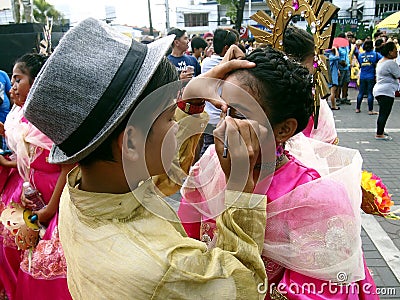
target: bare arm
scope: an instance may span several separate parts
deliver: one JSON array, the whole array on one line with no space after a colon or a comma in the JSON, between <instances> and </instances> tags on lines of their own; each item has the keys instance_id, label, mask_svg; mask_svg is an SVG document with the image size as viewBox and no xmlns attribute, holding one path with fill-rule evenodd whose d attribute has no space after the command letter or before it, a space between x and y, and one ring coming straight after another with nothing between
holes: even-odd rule
<instances>
[{"instance_id":1,"label":"bare arm","mask_svg":"<svg viewBox=\"0 0 400 300\"><path fill-rule=\"evenodd\" d=\"M9 168L17 168L17 162L14 160L9 160L4 157L5 156L0 155L0 166L6 167Z\"/></svg>"},{"instance_id":2,"label":"bare arm","mask_svg":"<svg viewBox=\"0 0 400 300\"><path fill-rule=\"evenodd\" d=\"M47 206L40 210L35 213L38 215L38 220L42 223L47 223L54 215L58 210L60 198L64 187L66 183L66 177L69 172L69 171L75 166L71 164L69 165L61 165L61 172L56 183L53 193Z\"/></svg>"}]
</instances>

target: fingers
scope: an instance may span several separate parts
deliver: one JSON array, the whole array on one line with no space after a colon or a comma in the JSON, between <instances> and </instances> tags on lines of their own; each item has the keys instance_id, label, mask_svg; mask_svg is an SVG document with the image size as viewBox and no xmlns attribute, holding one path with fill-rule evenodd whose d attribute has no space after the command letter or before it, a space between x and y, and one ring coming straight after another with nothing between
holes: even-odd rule
<instances>
[{"instance_id":1,"label":"fingers","mask_svg":"<svg viewBox=\"0 0 400 300\"><path fill-rule=\"evenodd\" d=\"M217 108L222 110L223 113L226 113L228 107L227 103L220 98L221 99L204 99L208 102L209 102Z\"/></svg>"},{"instance_id":2,"label":"fingers","mask_svg":"<svg viewBox=\"0 0 400 300\"><path fill-rule=\"evenodd\" d=\"M229 73L234 70L239 69L246 69L255 67L256 65L255 63L247 61L248 60L232 60L220 64L216 66L207 72L200 75L199 77L204 77L211 78L222 79Z\"/></svg>"},{"instance_id":3,"label":"fingers","mask_svg":"<svg viewBox=\"0 0 400 300\"><path fill-rule=\"evenodd\" d=\"M224 144L224 139L226 128L226 124L225 120L221 120L214 131L213 131L215 147L218 154L223 152Z\"/></svg>"},{"instance_id":4,"label":"fingers","mask_svg":"<svg viewBox=\"0 0 400 300\"><path fill-rule=\"evenodd\" d=\"M222 121L214 131L216 152L217 152L220 164L225 174L229 190L230 189L241 191L252 192L254 185L253 170L260 153L260 144L259 139L260 129L258 123L255 121L234 119L234 118L228 116ZM228 148L228 152L227 156L224 156L225 149Z\"/></svg>"},{"instance_id":5,"label":"fingers","mask_svg":"<svg viewBox=\"0 0 400 300\"><path fill-rule=\"evenodd\" d=\"M222 151L224 146L224 142L225 136L227 136L230 152L240 149L245 146L249 157L254 158L255 155L259 153L260 149L260 143L259 138L262 130L264 135L268 134L267 133L267 129L264 127L261 129L257 121L249 120L245 120L235 119L231 117L225 117L225 119L221 121L213 133L215 138L215 143L217 152Z\"/></svg>"},{"instance_id":6,"label":"fingers","mask_svg":"<svg viewBox=\"0 0 400 300\"><path fill-rule=\"evenodd\" d=\"M221 63L224 63L230 61L234 59L241 59L245 57L245 55L241 49L236 45L231 45L228 50L223 59Z\"/></svg>"},{"instance_id":7,"label":"fingers","mask_svg":"<svg viewBox=\"0 0 400 300\"><path fill-rule=\"evenodd\" d=\"M33 201L26 199L24 195L22 193L20 200L21 198L21 202L24 207L30 209L34 209L35 207L33 206L35 206Z\"/></svg>"}]
</instances>

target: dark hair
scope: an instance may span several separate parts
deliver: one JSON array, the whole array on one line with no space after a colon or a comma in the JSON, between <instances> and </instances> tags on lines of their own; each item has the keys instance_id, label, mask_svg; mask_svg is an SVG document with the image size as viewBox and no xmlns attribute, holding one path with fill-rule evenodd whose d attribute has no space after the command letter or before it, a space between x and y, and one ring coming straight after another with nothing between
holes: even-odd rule
<instances>
[{"instance_id":1,"label":"dark hair","mask_svg":"<svg viewBox=\"0 0 400 300\"><path fill-rule=\"evenodd\" d=\"M368 40L364 42L363 46L363 50L367 52L371 51L371 49L372 51L374 47L373 46L373 42L372 40Z\"/></svg>"},{"instance_id":2,"label":"dark hair","mask_svg":"<svg viewBox=\"0 0 400 300\"><path fill-rule=\"evenodd\" d=\"M314 54L315 43L314 42L313 36L306 31L297 27L292 26L288 26L284 33L283 46L285 53L290 56L294 59L299 62L303 62L305 59Z\"/></svg>"},{"instance_id":3,"label":"dark hair","mask_svg":"<svg viewBox=\"0 0 400 300\"><path fill-rule=\"evenodd\" d=\"M31 85L43 66L47 59L47 56L46 56L39 54L34 53L30 53L22 56L16 60L14 65L19 65L17 66L21 71L22 73L28 76L29 76L29 81Z\"/></svg>"},{"instance_id":4,"label":"dark hair","mask_svg":"<svg viewBox=\"0 0 400 300\"><path fill-rule=\"evenodd\" d=\"M384 43L384 40L381 38L379 38L375 40L375 45L374 43L375 49L375 51L381 53L382 47Z\"/></svg>"},{"instance_id":5,"label":"dark hair","mask_svg":"<svg viewBox=\"0 0 400 300\"><path fill-rule=\"evenodd\" d=\"M164 57L144 90L141 94L136 101L135 107L145 98L154 91L163 86L171 82L177 81L178 77L176 69L169 61L166 57ZM89 165L97 161L114 161L114 157L112 151L112 144L114 140L116 140L120 133L124 131L127 125L131 115L135 108L133 108L130 113L128 113L126 118L120 123L105 141L101 144L92 152L86 157L80 161L80 165ZM148 119L150 120L152 116L149 114ZM160 100L160 106L164 103Z\"/></svg>"},{"instance_id":6,"label":"dark hair","mask_svg":"<svg viewBox=\"0 0 400 300\"><path fill-rule=\"evenodd\" d=\"M213 42L213 44L214 50L217 55L221 55L223 52L225 46L230 46L236 43L237 42L236 35L232 32L228 30L220 29L216 29L214 33Z\"/></svg>"},{"instance_id":7,"label":"dark hair","mask_svg":"<svg viewBox=\"0 0 400 300\"><path fill-rule=\"evenodd\" d=\"M380 53L385 57L387 57L389 53L390 52L394 50L395 48L396 50L396 44L394 42L390 41L385 43L384 43L381 48L381 52Z\"/></svg>"},{"instance_id":8,"label":"dark hair","mask_svg":"<svg viewBox=\"0 0 400 300\"><path fill-rule=\"evenodd\" d=\"M373 38L375 39L382 35L382 32L378 30L378 31L373 34Z\"/></svg>"},{"instance_id":9,"label":"dark hair","mask_svg":"<svg viewBox=\"0 0 400 300\"><path fill-rule=\"evenodd\" d=\"M338 37L345 38L346 38L346 34L342 32L343 33L339 33L338 36Z\"/></svg>"},{"instance_id":10,"label":"dark hair","mask_svg":"<svg viewBox=\"0 0 400 300\"><path fill-rule=\"evenodd\" d=\"M207 43L203 38L199 37L194 37L191 41L191 46L192 50L196 49L200 49L200 48L204 49L206 48L208 44Z\"/></svg>"},{"instance_id":11,"label":"dark hair","mask_svg":"<svg viewBox=\"0 0 400 300\"><path fill-rule=\"evenodd\" d=\"M249 69L236 71L232 72L239 76L239 80L253 91L267 115L272 127L280 123L289 118L296 118L298 125L295 133L302 131L306 126L313 111L314 105L312 90L311 76L306 68L286 57L284 53L269 46L262 48L258 48L245 57L248 61L256 63L256 67Z\"/></svg>"},{"instance_id":12,"label":"dark hair","mask_svg":"<svg viewBox=\"0 0 400 300\"><path fill-rule=\"evenodd\" d=\"M178 28L172 28L168 33L168 35L175 34L175 40L180 39L186 32L186 30L182 30Z\"/></svg>"},{"instance_id":13,"label":"dark hair","mask_svg":"<svg viewBox=\"0 0 400 300\"><path fill-rule=\"evenodd\" d=\"M226 30L228 30L233 33L234 33L236 37L236 41L237 43L240 39L240 33L238 32L239 31L233 28L229 28Z\"/></svg>"}]
</instances>

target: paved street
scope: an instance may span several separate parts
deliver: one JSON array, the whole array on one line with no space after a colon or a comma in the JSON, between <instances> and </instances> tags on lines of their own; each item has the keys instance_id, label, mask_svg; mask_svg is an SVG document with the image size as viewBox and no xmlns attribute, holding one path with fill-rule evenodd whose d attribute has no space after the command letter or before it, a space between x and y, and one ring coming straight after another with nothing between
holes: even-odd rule
<instances>
[{"instance_id":1,"label":"paved street","mask_svg":"<svg viewBox=\"0 0 400 300\"><path fill-rule=\"evenodd\" d=\"M333 112L340 141L339 145L358 149L363 157L363 168L380 176L392 195L395 206L392 210L400 209L400 163L399 159L400 153L400 98L396 98L394 106L386 127L385 131L393 137L393 141L379 141L375 140L376 125L377 115L368 115L367 99L364 98L361 108L361 113L355 114L357 90L349 88L349 97L352 101L352 105L341 105L341 109ZM382 299L400 299L400 221L390 220L363 214L363 230L362 235L364 251L368 266L372 271ZM375 100L374 109L379 110L378 104Z\"/></svg>"}]
</instances>

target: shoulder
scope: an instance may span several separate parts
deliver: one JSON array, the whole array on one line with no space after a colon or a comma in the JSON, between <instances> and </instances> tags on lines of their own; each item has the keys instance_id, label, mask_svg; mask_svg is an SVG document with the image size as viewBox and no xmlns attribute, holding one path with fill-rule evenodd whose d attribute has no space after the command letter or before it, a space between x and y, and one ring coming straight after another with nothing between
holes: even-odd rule
<instances>
[{"instance_id":1,"label":"shoulder","mask_svg":"<svg viewBox=\"0 0 400 300\"><path fill-rule=\"evenodd\" d=\"M196 66L200 64L198 62L197 59L193 56L188 56L192 64L192 65Z\"/></svg>"},{"instance_id":2,"label":"shoulder","mask_svg":"<svg viewBox=\"0 0 400 300\"><path fill-rule=\"evenodd\" d=\"M9 81L9 77L8 74L4 71L0 70L0 77L4 78L5 80Z\"/></svg>"},{"instance_id":3,"label":"shoulder","mask_svg":"<svg viewBox=\"0 0 400 300\"><path fill-rule=\"evenodd\" d=\"M170 54L167 56L168 61L169 60L172 61L176 60L176 57L175 57Z\"/></svg>"},{"instance_id":4,"label":"shoulder","mask_svg":"<svg viewBox=\"0 0 400 300\"><path fill-rule=\"evenodd\" d=\"M209 57L205 57L207 58L204 58L203 62L202 60L202 65L207 64L208 64L211 58Z\"/></svg>"}]
</instances>

